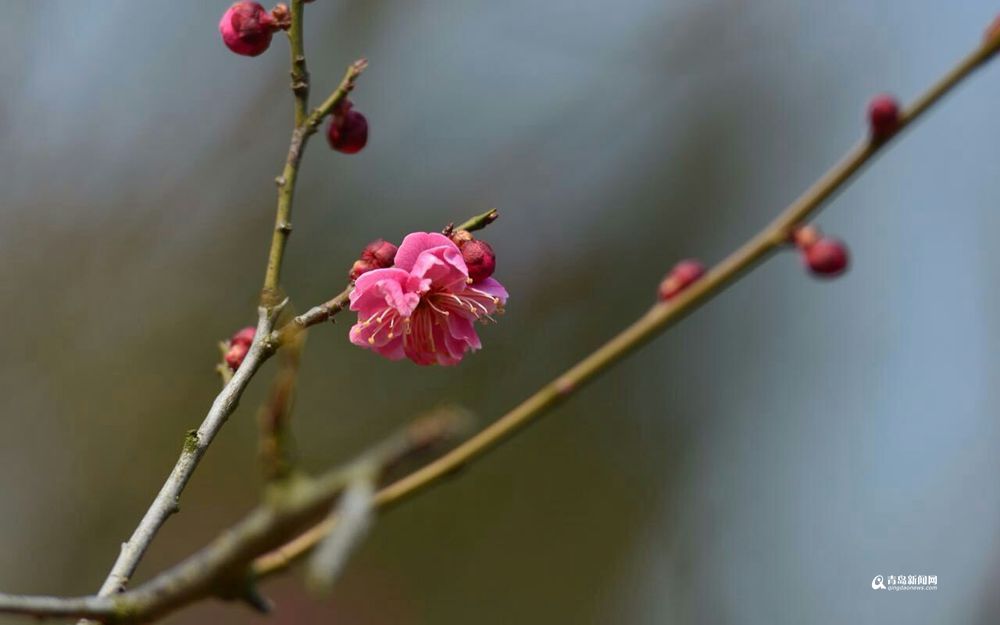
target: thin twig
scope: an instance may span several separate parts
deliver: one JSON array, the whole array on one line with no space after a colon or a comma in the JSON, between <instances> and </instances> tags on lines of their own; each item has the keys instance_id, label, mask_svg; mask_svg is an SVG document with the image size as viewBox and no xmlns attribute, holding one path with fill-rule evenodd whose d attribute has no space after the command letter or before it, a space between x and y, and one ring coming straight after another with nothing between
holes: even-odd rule
<instances>
[{"instance_id":1,"label":"thin twig","mask_svg":"<svg viewBox=\"0 0 1000 625\"><path fill-rule=\"evenodd\" d=\"M178 510L180 496L213 439L236 408L242 393L257 370L271 353L264 341L255 341L241 365L214 401L205 419L198 429L190 431L185 438L181 454L171 473L130 538L122 546L121 551L110 573L100 588L99 596L111 595L124 589L142 557L160 528L172 514ZM274 316L271 311L260 308L256 336L268 336L274 324Z\"/></svg>"},{"instance_id":2,"label":"thin twig","mask_svg":"<svg viewBox=\"0 0 1000 625\"><path fill-rule=\"evenodd\" d=\"M443 412L416 421L363 454L348 465L332 470L315 479L299 478L295 483L272 489L266 501L203 549L139 587L114 596L65 598L10 595L0 595L0 613L31 615L39 618L70 617L93 619L107 623L126 623L149 622L195 601L212 596L245 600L248 594L259 602L248 573L250 565L257 555L278 546L286 539L323 517L347 486L357 479L358 473L376 466L383 473L411 456L454 440L465 432L466 419L459 412Z\"/></svg>"},{"instance_id":3,"label":"thin twig","mask_svg":"<svg viewBox=\"0 0 1000 625\"><path fill-rule=\"evenodd\" d=\"M479 215L475 216L456 226L452 223L447 226L443 229L443 233L448 236L457 231L465 230L470 232L484 228L496 220L499 216L499 212L494 208Z\"/></svg>"},{"instance_id":4,"label":"thin twig","mask_svg":"<svg viewBox=\"0 0 1000 625\"><path fill-rule=\"evenodd\" d=\"M324 103L307 116L298 114L302 103L301 90L296 92L296 126L292 133L288 154L282 173L276 180L278 188L278 200L275 223L262 292L262 303L267 305L280 299L280 277L286 244L292 229L291 219L295 188L301 159L309 137L314 134L323 120L353 89L356 80L368 65L363 59L350 64L339 85ZM296 74L297 59L302 58L300 77L305 76L305 92L308 93L308 79L305 73L301 39L301 0L292 5L292 26L288 32L292 44L293 66L293 80ZM293 81L293 86L302 82Z\"/></svg>"},{"instance_id":5,"label":"thin twig","mask_svg":"<svg viewBox=\"0 0 1000 625\"><path fill-rule=\"evenodd\" d=\"M330 300L320 305L314 307L302 314L295 317L279 329L272 333L270 340L274 345L282 345L292 340L308 328L328 320L349 305L349 297L354 285L349 285L343 291Z\"/></svg>"},{"instance_id":6,"label":"thin twig","mask_svg":"<svg viewBox=\"0 0 1000 625\"><path fill-rule=\"evenodd\" d=\"M291 443L290 420L305 337L301 334L283 345L279 355L280 367L272 383L269 397L261 407L258 414L259 430L259 454L265 478L270 481L282 480L289 477L293 469L293 460L290 449Z\"/></svg>"},{"instance_id":7,"label":"thin twig","mask_svg":"<svg viewBox=\"0 0 1000 625\"><path fill-rule=\"evenodd\" d=\"M290 228L290 219L295 181L306 138L323 118L319 111L307 116L305 112L308 108L308 75L305 64L302 30L303 0L293 0L289 35L292 53L292 89L295 95L295 113L296 127L292 134L291 145L283 174L279 181L279 192L275 233L270 251L256 336L262 338L254 342L241 367L226 383L199 429L189 433L185 440L182 453L170 475L128 542L124 543L112 570L101 587L99 595L103 596L122 591L150 543L167 518L177 510L180 495L212 440L235 408L244 390L259 367L273 352L276 346L262 339L270 336L281 307L277 294L284 248ZM350 91L364 64L354 63L348 70L343 80L330 99L336 104Z\"/></svg>"},{"instance_id":8,"label":"thin twig","mask_svg":"<svg viewBox=\"0 0 1000 625\"><path fill-rule=\"evenodd\" d=\"M837 192L889 142L866 139L849 151L847 155L782 212L775 220L673 300L657 304L629 327L476 435L444 456L382 489L376 496L376 503L383 508L417 493L447 476L463 465L482 456L523 427L541 417L603 372L713 297L767 256L786 244L791 231ZM1000 44L1000 37L985 43L964 59L920 97L901 115L899 131L910 125L992 55ZM258 558L254 565L255 575L264 576L279 571L320 542L335 527L336 520L331 517L277 550Z\"/></svg>"}]
</instances>

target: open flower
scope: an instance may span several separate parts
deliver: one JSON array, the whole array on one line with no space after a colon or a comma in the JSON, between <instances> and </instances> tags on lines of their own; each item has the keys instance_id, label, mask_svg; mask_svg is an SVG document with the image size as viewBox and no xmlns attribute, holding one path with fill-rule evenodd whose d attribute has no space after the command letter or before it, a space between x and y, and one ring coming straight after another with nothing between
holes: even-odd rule
<instances>
[{"instance_id":1,"label":"open flower","mask_svg":"<svg viewBox=\"0 0 1000 625\"><path fill-rule=\"evenodd\" d=\"M406 357L420 365L454 365L461 361L467 351L480 349L481 344L474 325L477 320L493 320L492 314L502 310L508 296L503 286L491 277L472 283L468 269L457 246L442 234L417 232L406 236L396 254L394 267L369 271L358 278L350 297L350 309L358 312L358 323L353 326L350 333L351 342L395 361Z\"/></svg>"}]
</instances>

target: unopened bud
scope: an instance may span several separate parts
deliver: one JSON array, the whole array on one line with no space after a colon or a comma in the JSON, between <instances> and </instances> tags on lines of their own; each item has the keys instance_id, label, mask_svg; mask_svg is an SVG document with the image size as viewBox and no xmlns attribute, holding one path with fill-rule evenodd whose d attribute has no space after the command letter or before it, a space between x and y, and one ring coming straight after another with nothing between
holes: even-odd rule
<instances>
[{"instance_id":1,"label":"unopened bud","mask_svg":"<svg viewBox=\"0 0 1000 625\"><path fill-rule=\"evenodd\" d=\"M236 371L241 365L250 349L249 345L244 343L233 343L226 353L224 359L226 363L232 371Z\"/></svg>"},{"instance_id":2,"label":"unopened bud","mask_svg":"<svg viewBox=\"0 0 1000 625\"><path fill-rule=\"evenodd\" d=\"M704 265L699 261L695 259L687 259L681 261L674 266L661 283L659 287L658 293L660 301L666 301L672 298L685 289L704 275L706 270Z\"/></svg>"},{"instance_id":3,"label":"unopened bud","mask_svg":"<svg viewBox=\"0 0 1000 625\"><path fill-rule=\"evenodd\" d=\"M355 154L366 146L368 138L368 122L364 115L354 110L347 104L347 110L333 115L327 133L328 142L331 148L344 154Z\"/></svg>"},{"instance_id":4,"label":"unopened bud","mask_svg":"<svg viewBox=\"0 0 1000 625\"><path fill-rule=\"evenodd\" d=\"M357 261L355 261L349 273L350 280L355 280L362 274L375 269L387 268L393 265L398 246L382 239L378 239L366 245Z\"/></svg>"},{"instance_id":5,"label":"unopened bud","mask_svg":"<svg viewBox=\"0 0 1000 625\"><path fill-rule=\"evenodd\" d=\"M219 24L219 29L226 46L235 53L246 56L256 56L267 50L271 42L273 32L278 28L274 18L258 2L241 1L234 4L224 13Z\"/></svg>"},{"instance_id":6,"label":"unopened bud","mask_svg":"<svg viewBox=\"0 0 1000 625\"><path fill-rule=\"evenodd\" d=\"M459 230L451 233L451 238L461 252L467 267L470 279L475 283L492 276L496 267L496 256L491 246L484 241L477 239L467 230Z\"/></svg>"},{"instance_id":7,"label":"unopened bud","mask_svg":"<svg viewBox=\"0 0 1000 625\"><path fill-rule=\"evenodd\" d=\"M879 95L872 99L868 108L868 117L871 136L877 140L883 140L889 138L899 129L899 106L896 100L891 95Z\"/></svg>"},{"instance_id":8,"label":"unopened bud","mask_svg":"<svg viewBox=\"0 0 1000 625\"><path fill-rule=\"evenodd\" d=\"M368 244L364 249L360 258L370 260L375 267L380 268L385 268L393 265L398 246L382 239L378 239Z\"/></svg>"},{"instance_id":9,"label":"unopened bud","mask_svg":"<svg viewBox=\"0 0 1000 625\"><path fill-rule=\"evenodd\" d=\"M823 237L802 251L803 259L807 267L814 275L824 277L835 277L841 274L847 269L849 262L848 252L844 243L837 239L829 237Z\"/></svg>"},{"instance_id":10,"label":"unopened bud","mask_svg":"<svg viewBox=\"0 0 1000 625\"><path fill-rule=\"evenodd\" d=\"M252 344L255 336L256 328L253 326L248 326L243 328L234 334L229 341L230 345L243 344L248 346Z\"/></svg>"}]
</instances>

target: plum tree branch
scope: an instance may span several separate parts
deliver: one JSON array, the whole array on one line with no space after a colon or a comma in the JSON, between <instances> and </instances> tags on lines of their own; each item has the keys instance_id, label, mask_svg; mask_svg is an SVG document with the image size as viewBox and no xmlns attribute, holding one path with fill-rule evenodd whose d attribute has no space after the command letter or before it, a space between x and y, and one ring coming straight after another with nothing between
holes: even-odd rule
<instances>
[{"instance_id":1,"label":"plum tree branch","mask_svg":"<svg viewBox=\"0 0 1000 625\"><path fill-rule=\"evenodd\" d=\"M415 421L349 463L312 479L299 476L293 481L270 489L265 501L203 549L136 588L116 595L67 598L0 594L0 613L29 615L41 618L56 617L77 617L115 624L149 622L195 601L211 596L248 601L255 595L252 578L248 576L250 564L257 555L278 545L327 514L332 504L360 472L376 467L379 473L385 473L404 460L450 442L463 434L467 426L466 415L458 411L444 411Z\"/></svg>"},{"instance_id":2,"label":"plum tree branch","mask_svg":"<svg viewBox=\"0 0 1000 625\"><path fill-rule=\"evenodd\" d=\"M308 79L301 44L301 0L292 5L292 26L289 33L292 44L293 66L293 90L296 95L296 125L293 130L288 153L282 173L276 179L278 198L275 223L262 292L262 303L266 306L280 300L280 277L286 244L292 230L291 217L299 166L309 137L314 134L323 120L353 89L356 80L367 67L367 61L361 59L351 64L337 88L324 102L307 116L298 110L307 108ZM297 73L295 69L300 57L302 69ZM302 85L306 88L297 90L295 85Z\"/></svg>"},{"instance_id":3,"label":"plum tree branch","mask_svg":"<svg viewBox=\"0 0 1000 625\"><path fill-rule=\"evenodd\" d=\"M208 595L246 599L254 578L279 571L327 535L335 519L316 525L353 477L357 465L329 472L315 480L303 478L271 490L265 502L204 549L136 589L109 596L123 589L157 530L176 509L179 496L209 444L233 410L249 380L280 342L273 341L275 319L282 306L266 296L258 314L257 339L240 368L216 399L202 427L188 434L180 460L120 555L99 596L71 598L0 595L0 612L47 617L82 617L117 623L146 622ZM847 184L890 141L867 138L849 151L847 155L763 229L672 301L656 304L633 324L469 440L434 461L379 490L374 502L384 508L426 489L465 464L479 458L525 426L541 417L589 382L704 303L788 242L789 233ZM293 174L279 182L279 224L290 215L294 177L305 139L339 100L306 116L299 103L308 86L301 46L301 0L292 1L293 77L306 79L306 89L297 86L296 125L286 170ZM898 123L901 132L1000 49L1000 33L995 33L905 110ZM374 461L384 468L425 446L449 437L450 427L420 422L359 459L368 467ZM264 292L276 294L286 233L273 245ZM306 322L343 309L343 292L314 314L306 313ZM354 64L338 90L344 98L364 64ZM472 229L480 224L472 219L459 228Z\"/></svg>"},{"instance_id":4,"label":"plum tree branch","mask_svg":"<svg viewBox=\"0 0 1000 625\"><path fill-rule=\"evenodd\" d=\"M256 372L270 354L264 342L255 341L242 364L216 398L201 426L186 435L179 459L151 505L127 542L123 544L117 559L99 591L99 596L107 596L123 590L158 531L170 516L178 510L180 496L182 492L214 438L236 408L244 390ZM257 327L258 335L265 336L273 329L275 313L261 307Z\"/></svg>"},{"instance_id":5,"label":"plum tree branch","mask_svg":"<svg viewBox=\"0 0 1000 625\"><path fill-rule=\"evenodd\" d=\"M123 545L112 569L99 590L100 597L122 591L159 529L178 508L180 495L215 436L235 409L244 390L260 366L273 353L275 345L262 339L255 341L239 370L227 381L200 427L186 436L182 452L174 468L132 535ZM351 65L337 88L320 108L308 115L308 74L305 63L302 27L304 0L292 0L290 33L292 90L295 98L295 126L283 174L279 179L279 190L276 214L276 227L270 251L256 333L256 337L269 337L282 307L277 295L284 248L288 237L295 181L306 139L335 105L346 97L366 64L360 61Z\"/></svg>"},{"instance_id":6,"label":"plum tree branch","mask_svg":"<svg viewBox=\"0 0 1000 625\"><path fill-rule=\"evenodd\" d=\"M818 209L839 190L890 141L869 138L854 147L835 165L786 208L766 227L672 300L656 304L641 317L613 338L477 434L447 454L380 490L376 496L376 505L384 507L414 495L446 477L465 464L481 457L519 430L546 414L599 375L706 302L787 242L792 230ZM963 59L902 113L896 136L997 52L1000 42L999 34L988 38L973 52ZM319 543L335 526L336 518L328 518L280 548L258 558L254 564L255 575L265 576L281 570Z\"/></svg>"}]
</instances>

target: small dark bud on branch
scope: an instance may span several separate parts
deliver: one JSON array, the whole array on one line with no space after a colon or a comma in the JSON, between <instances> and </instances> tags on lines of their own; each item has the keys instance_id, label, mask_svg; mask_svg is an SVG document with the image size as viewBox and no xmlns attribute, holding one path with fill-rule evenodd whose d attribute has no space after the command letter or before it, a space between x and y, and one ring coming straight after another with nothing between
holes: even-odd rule
<instances>
[{"instance_id":1,"label":"small dark bud on branch","mask_svg":"<svg viewBox=\"0 0 1000 625\"><path fill-rule=\"evenodd\" d=\"M890 95L879 95L872 99L868 108L868 114L871 137L876 140L884 140L890 137L899 129L899 106L896 100Z\"/></svg>"},{"instance_id":2,"label":"small dark bud on branch","mask_svg":"<svg viewBox=\"0 0 1000 625\"><path fill-rule=\"evenodd\" d=\"M355 154L366 146L368 138L368 122L364 115L354 110L352 102L345 98L334 111L327 132L328 143L332 149L347 154Z\"/></svg>"}]
</instances>

